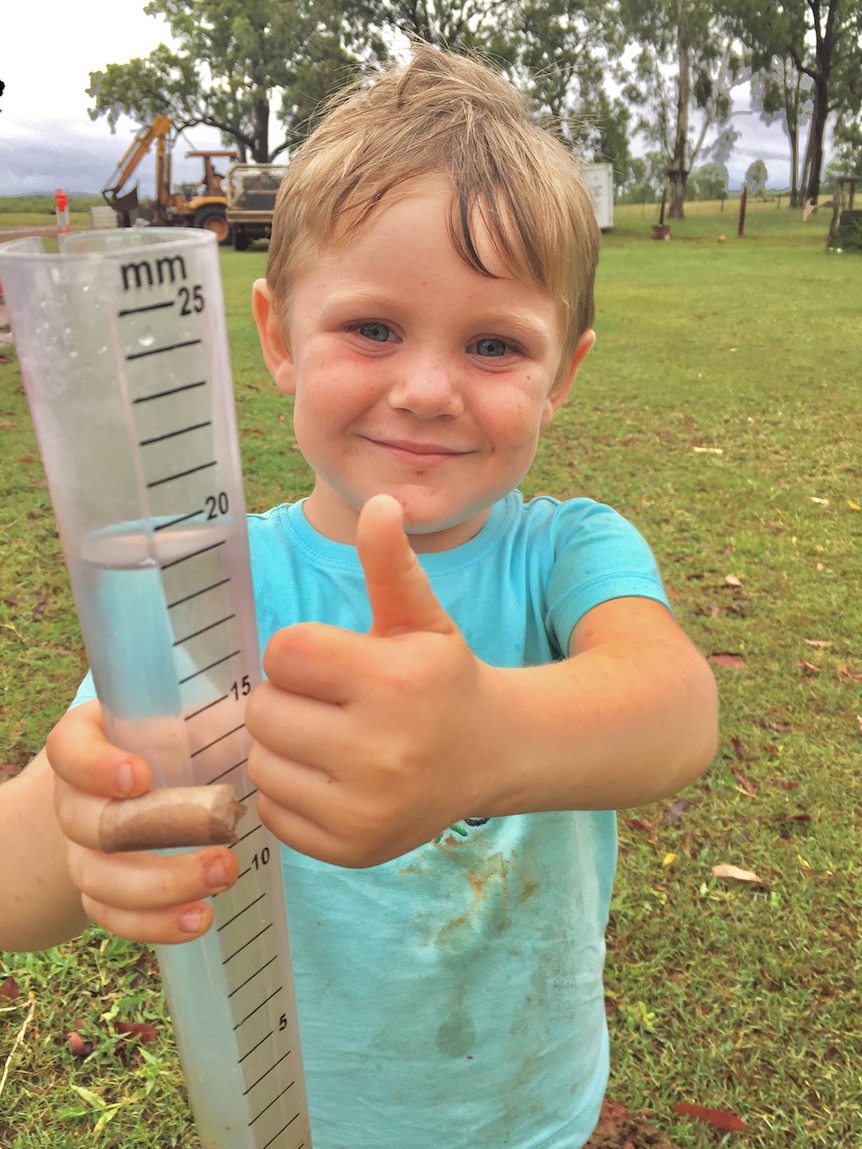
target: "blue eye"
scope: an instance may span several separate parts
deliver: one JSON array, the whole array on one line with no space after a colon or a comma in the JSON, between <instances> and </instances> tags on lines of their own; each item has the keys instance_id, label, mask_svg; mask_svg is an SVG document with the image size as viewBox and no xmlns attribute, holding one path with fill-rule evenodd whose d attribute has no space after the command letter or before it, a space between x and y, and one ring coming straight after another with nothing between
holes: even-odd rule
<instances>
[{"instance_id":1,"label":"blue eye","mask_svg":"<svg viewBox=\"0 0 862 1149\"><path fill-rule=\"evenodd\" d=\"M356 329L361 336L372 341L381 343L389 341L392 334L391 329L383 323L371 321L357 325Z\"/></svg>"},{"instance_id":2,"label":"blue eye","mask_svg":"<svg viewBox=\"0 0 862 1149\"><path fill-rule=\"evenodd\" d=\"M509 352L510 348L508 343L502 339L496 338L485 338L477 341L474 346L477 354L483 357L503 357Z\"/></svg>"}]
</instances>

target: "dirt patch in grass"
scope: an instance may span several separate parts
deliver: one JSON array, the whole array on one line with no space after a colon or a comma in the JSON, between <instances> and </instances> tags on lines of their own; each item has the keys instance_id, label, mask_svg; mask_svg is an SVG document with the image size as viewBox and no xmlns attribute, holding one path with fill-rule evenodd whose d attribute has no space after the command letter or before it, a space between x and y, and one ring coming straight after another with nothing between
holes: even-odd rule
<instances>
[{"instance_id":1,"label":"dirt patch in grass","mask_svg":"<svg viewBox=\"0 0 862 1149\"><path fill-rule=\"evenodd\" d=\"M584 1149L680 1149L677 1145L669 1140L651 1125L644 1115L630 1112L622 1105L606 1098L603 1102L599 1124Z\"/></svg>"}]
</instances>

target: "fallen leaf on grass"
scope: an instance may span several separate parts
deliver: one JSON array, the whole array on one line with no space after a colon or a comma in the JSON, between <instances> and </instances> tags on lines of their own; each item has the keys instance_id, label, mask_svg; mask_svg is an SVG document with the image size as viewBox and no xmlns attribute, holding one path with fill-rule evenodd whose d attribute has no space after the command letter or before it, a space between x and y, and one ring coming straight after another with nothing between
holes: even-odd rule
<instances>
[{"instance_id":1,"label":"fallen leaf on grass","mask_svg":"<svg viewBox=\"0 0 862 1149\"><path fill-rule=\"evenodd\" d=\"M801 669L804 677L811 677L819 674L821 668L805 660L799 659L795 665Z\"/></svg>"},{"instance_id":2,"label":"fallen leaf on grass","mask_svg":"<svg viewBox=\"0 0 862 1149\"><path fill-rule=\"evenodd\" d=\"M11 1001L16 1000L20 994L20 989L14 978L10 974L0 985L0 998Z\"/></svg>"},{"instance_id":3,"label":"fallen leaf on grass","mask_svg":"<svg viewBox=\"0 0 862 1149\"><path fill-rule=\"evenodd\" d=\"M72 1031L67 1034L67 1044L72 1055L76 1057L83 1058L89 1055L92 1051L92 1043L86 1042L77 1031Z\"/></svg>"},{"instance_id":4,"label":"fallen leaf on grass","mask_svg":"<svg viewBox=\"0 0 862 1149\"><path fill-rule=\"evenodd\" d=\"M862 511L862 507L853 500L848 499L847 503L848 507L851 511L857 512Z\"/></svg>"},{"instance_id":5,"label":"fallen leaf on grass","mask_svg":"<svg viewBox=\"0 0 862 1149\"><path fill-rule=\"evenodd\" d=\"M707 453L719 455L723 454L723 448L695 446L692 450L697 453Z\"/></svg>"},{"instance_id":6,"label":"fallen leaf on grass","mask_svg":"<svg viewBox=\"0 0 862 1149\"><path fill-rule=\"evenodd\" d=\"M747 665L745 661L741 656L729 653L721 652L715 652L708 655L708 660L713 664L739 670L746 669Z\"/></svg>"},{"instance_id":7,"label":"fallen leaf on grass","mask_svg":"<svg viewBox=\"0 0 862 1149\"><path fill-rule=\"evenodd\" d=\"M121 1034L139 1038L143 1042L148 1042L156 1039L158 1032L155 1026L151 1024L142 1022L123 1022L121 1021L116 1023L116 1031Z\"/></svg>"},{"instance_id":8,"label":"fallen leaf on grass","mask_svg":"<svg viewBox=\"0 0 862 1149\"><path fill-rule=\"evenodd\" d=\"M716 877L730 879L743 882L762 884L762 879L754 872L742 869L732 864L719 864L712 867L712 874Z\"/></svg>"},{"instance_id":9,"label":"fallen leaf on grass","mask_svg":"<svg viewBox=\"0 0 862 1149\"><path fill-rule=\"evenodd\" d=\"M661 864L662 868L666 868L673 864L677 860L678 854L673 852L669 852L664 855Z\"/></svg>"},{"instance_id":10,"label":"fallen leaf on grass","mask_svg":"<svg viewBox=\"0 0 862 1149\"><path fill-rule=\"evenodd\" d=\"M862 672L853 671L846 664L842 664L837 671L838 680L846 684L862 682Z\"/></svg>"},{"instance_id":11,"label":"fallen leaf on grass","mask_svg":"<svg viewBox=\"0 0 862 1149\"><path fill-rule=\"evenodd\" d=\"M856 719L859 726L860 735L862 735L862 715L855 715Z\"/></svg>"},{"instance_id":12,"label":"fallen leaf on grass","mask_svg":"<svg viewBox=\"0 0 862 1149\"><path fill-rule=\"evenodd\" d=\"M810 497L810 501L820 505L826 506L830 505L829 499L823 498L814 497Z\"/></svg>"},{"instance_id":13,"label":"fallen leaf on grass","mask_svg":"<svg viewBox=\"0 0 862 1149\"><path fill-rule=\"evenodd\" d=\"M750 796L756 796L757 791L755 786L745 777L739 769L735 767L731 767L731 772L742 790Z\"/></svg>"},{"instance_id":14,"label":"fallen leaf on grass","mask_svg":"<svg viewBox=\"0 0 862 1149\"><path fill-rule=\"evenodd\" d=\"M681 821L682 815L688 807L688 801L685 799L678 799L668 808L663 817L663 821L664 825L669 826L676 825Z\"/></svg>"},{"instance_id":15,"label":"fallen leaf on grass","mask_svg":"<svg viewBox=\"0 0 862 1149\"><path fill-rule=\"evenodd\" d=\"M625 823L628 828L641 832L649 832L650 828L643 822L639 820L626 818Z\"/></svg>"},{"instance_id":16,"label":"fallen leaf on grass","mask_svg":"<svg viewBox=\"0 0 862 1149\"><path fill-rule=\"evenodd\" d=\"M742 582L740 578L734 574L729 574L725 576L725 584L729 586L737 588L742 586Z\"/></svg>"},{"instance_id":17,"label":"fallen leaf on grass","mask_svg":"<svg viewBox=\"0 0 862 1149\"><path fill-rule=\"evenodd\" d=\"M743 1121L732 1112L704 1107L689 1103L676 1103L672 1107L675 1112L681 1115L696 1118L716 1128L728 1131L747 1131L747 1127Z\"/></svg>"},{"instance_id":18,"label":"fallen leaf on grass","mask_svg":"<svg viewBox=\"0 0 862 1149\"><path fill-rule=\"evenodd\" d=\"M828 640L810 639L804 639L805 643L810 646L820 648L827 647L831 644Z\"/></svg>"}]
</instances>

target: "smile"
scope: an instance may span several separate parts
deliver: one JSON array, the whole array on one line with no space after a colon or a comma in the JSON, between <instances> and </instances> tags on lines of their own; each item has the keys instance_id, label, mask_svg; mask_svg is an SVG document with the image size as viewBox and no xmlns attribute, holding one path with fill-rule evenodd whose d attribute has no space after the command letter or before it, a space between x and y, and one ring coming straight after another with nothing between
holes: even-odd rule
<instances>
[{"instance_id":1,"label":"smile","mask_svg":"<svg viewBox=\"0 0 862 1149\"><path fill-rule=\"evenodd\" d=\"M370 438L366 441L386 452L400 461L416 466L425 467L434 465L470 454L470 450L455 449L436 444L397 440L383 440Z\"/></svg>"}]
</instances>

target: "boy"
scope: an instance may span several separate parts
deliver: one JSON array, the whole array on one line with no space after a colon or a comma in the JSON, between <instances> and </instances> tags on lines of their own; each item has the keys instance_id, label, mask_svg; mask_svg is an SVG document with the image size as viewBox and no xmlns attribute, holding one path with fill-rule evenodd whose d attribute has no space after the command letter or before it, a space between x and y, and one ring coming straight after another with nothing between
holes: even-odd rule
<instances>
[{"instance_id":1,"label":"boy","mask_svg":"<svg viewBox=\"0 0 862 1149\"><path fill-rule=\"evenodd\" d=\"M465 1149L578 1149L596 1124L609 1066L602 986L603 942L615 860L615 809L668 796L705 769L715 751L716 705L712 674L671 617L652 555L635 530L609 509L588 500L524 502L516 489L592 342L592 289L598 241L591 205L568 151L529 121L520 98L500 77L465 59L420 47L409 65L341 98L292 162L280 193L265 280L254 287L254 310L266 363L280 389L293 396L296 440L316 476L308 499L249 519L256 600L267 679L251 697L246 722L256 741L248 763L264 819L286 846L282 853L315 1149L430 1149L442 1142ZM0 898L6 946L44 946L81 928L88 917L125 936L157 942L181 941L206 930L212 912L201 899L235 880L235 859L219 847L175 857L100 855L89 828L105 797L136 796L149 786L145 763L106 744L95 701L66 715L31 768L0 792L0 837L13 857L38 844L44 865Z\"/></svg>"}]
</instances>

